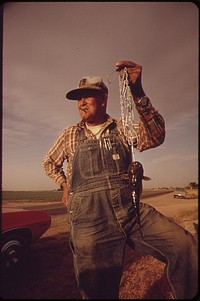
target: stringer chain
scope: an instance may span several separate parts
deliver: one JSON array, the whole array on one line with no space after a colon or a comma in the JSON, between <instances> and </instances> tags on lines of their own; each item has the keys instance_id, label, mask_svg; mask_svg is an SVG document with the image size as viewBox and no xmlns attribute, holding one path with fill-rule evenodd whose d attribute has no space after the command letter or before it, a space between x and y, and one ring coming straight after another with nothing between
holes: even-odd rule
<instances>
[{"instance_id":1,"label":"stringer chain","mask_svg":"<svg viewBox=\"0 0 200 301\"><path fill-rule=\"evenodd\" d=\"M137 137L137 133L134 127L134 119L135 121L134 112L134 100L132 95L131 92L128 80L128 74L127 69L125 66L124 71L122 78L119 74L119 85L120 99L121 111L121 115L123 130L125 136L128 143L131 147L132 159L132 161L135 161L134 154L134 147L133 147L136 142Z\"/></svg>"},{"instance_id":2,"label":"stringer chain","mask_svg":"<svg viewBox=\"0 0 200 301\"><path fill-rule=\"evenodd\" d=\"M142 239L143 239L143 234L140 227L140 211L139 207L140 201L140 194L137 193L138 189L137 188L141 183L137 181L142 181L142 179L138 180L138 176L139 170L134 171L134 168L138 162L135 161L134 146L135 143L138 142L138 138L137 133L134 127L134 119L135 121L134 112L134 100L130 88L128 78L128 74L127 69L125 66L124 71L122 78L119 74L119 85L120 97L121 111L121 115L123 130L125 136L127 141L131 148L132 162L129 167L131 168L129 174L128 172L129 178L129 182L131 187L132 197L133 204L136 211L137 220Z\"/></svg>"}]
</instances>

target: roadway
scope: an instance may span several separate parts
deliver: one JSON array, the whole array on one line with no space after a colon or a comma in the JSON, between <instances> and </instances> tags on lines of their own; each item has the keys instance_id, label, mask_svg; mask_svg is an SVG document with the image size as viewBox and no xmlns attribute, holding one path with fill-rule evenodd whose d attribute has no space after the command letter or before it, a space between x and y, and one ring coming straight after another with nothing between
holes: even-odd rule
<instances>
[{"instance_id":1,"label":"roadway","mask_svg":"<svg viewBox=\"0 0 200 301\"><path fill-rule=\"evenodd\" d=\"M165 215L169 217L172 217L180 211L187 210L193 210L198 207L198 198L192 198L182 199L174 198L173 196L173 192L170 192L170 193L144 198L143 197L141 201L149 204L156 208L159 211ZM40 202L33 204L32 202L28 205L26 201L23 206L24 209L39 210L43 210L47 211L50 215L56 215L66 213L67 211L66 207L60 202L46 203L45 201L44 203Z\"/></svg>"},{"instance_id":2,"label":"roadway","mask_svg":"<svg viewBox=\"0 0 200 301\"><path fill-rule=\"evenodd\" d=\"M149 204L156 208L159 211L165 215L169 217L172 217L180 211L187 210L193 210L198 207L198 198L192 198L182 199L174 198L173 196L173 192L156 196L147 197L143 197L141 201ZM67 212L66 208L62 203L58 201L54 202L38 201L36 200L33 205L33 202L23 201L3 201L3 206L10 207L16 207L31 210L42 210L46 211L51 215L57 215L62 214Z\"/></svg>"},{"instance_id":3,"label":"roadway","mask_svg":"<svg viewBox=\"0 0 200 301\"><path fill-rule=\"evenodd\" d=\"M167 216L171 217L178 213L179 211L183 211L192 210L198 207L198 198L188 198L184 199L174 198L173 193L172 191L171 193L147 198L143 198L142 201L151 205L157 209L160 212Z\"/></svg>"}]
</instances>

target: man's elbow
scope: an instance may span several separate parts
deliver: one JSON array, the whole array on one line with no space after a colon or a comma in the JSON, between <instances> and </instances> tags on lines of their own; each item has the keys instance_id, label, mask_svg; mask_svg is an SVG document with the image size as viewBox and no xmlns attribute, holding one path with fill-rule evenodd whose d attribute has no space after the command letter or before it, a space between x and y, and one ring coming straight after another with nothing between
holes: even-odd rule
<instances>
[{"instance_id":1,"label":"man's elbow","mask_svg":"<svg viewBox=\"0 0 200 301\"><path fill-rule=\"evenodd\" d=\"M164 130L162 133L162 134L157 137L154 142L155 143L155 147L157 147L164 143L166 134Z\"/></svg>"}]
</instances>

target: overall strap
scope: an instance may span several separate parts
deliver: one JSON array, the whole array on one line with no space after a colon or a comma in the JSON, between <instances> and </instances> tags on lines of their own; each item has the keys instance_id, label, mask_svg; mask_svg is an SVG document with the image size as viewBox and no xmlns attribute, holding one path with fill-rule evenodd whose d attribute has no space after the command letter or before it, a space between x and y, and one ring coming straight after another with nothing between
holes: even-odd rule
<instances>
[{"instance_id":1,"label":"overall strap","mask_svg":"<svg viewBox=\"0 0 200 301\"><path fill-rule=\"evenodd\" d=\"M76 137L75 137L77 142L80 143L87 139L86 135L85 134L84 128L78 127L76 133Z\"/></svg>"},{"instance_id":2,"label":"overall strap","mask_svg":"<svg viewBox=\"0 0 200 301\"><path fill-rule=\"evenodd\" d=\"M77 128L77 129L75 133L75 140L74 147L74 151L76 151L79 144L85 141L87 138L84 131L84 128L78 127Z\"/></svg>"},{"instance_id":3,"label":"overall strap","mask_svg":"<svg viewBox=\"0 0 200 301\"><path fill-rule=\"evenodd\" d=\"M115 120L109 125L110 134L112 134L119 135L119 132L117 128L117 124Z\"/></svg>"}]
</instances>

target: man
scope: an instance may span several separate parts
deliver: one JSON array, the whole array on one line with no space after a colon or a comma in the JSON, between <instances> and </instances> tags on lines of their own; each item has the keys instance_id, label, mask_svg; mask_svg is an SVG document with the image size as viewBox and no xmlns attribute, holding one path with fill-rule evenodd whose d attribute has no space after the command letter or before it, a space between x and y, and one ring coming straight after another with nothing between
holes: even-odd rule
<instances>
[{"instance_id":1,"label":"man","mask_svg":"<svg viewBox=\"0 0 200 301\"><path fill-rule=\"evenodd\" d=\"M138 223L136 211L132 198L131 186L124 176L127 172L131 159L130 150L126 138L123 133L122 122L120 118L117 122L106 113L108 90L101 77L85 77L80 82L78 88L68 92L66 98L77 101L81 120L77 125L71 126L63 130L43 161L43 165L47 175L62 187L63 191L62 202L67 206L70 234L70 244L74 259L74 267L78 285L83 298L94 299L118 299L120 281L122 273L124 254L126 244L137 251L145 252L166 263L166 275L174 298L183 299L193 298L197 292L197 245L192 236L181 227L172 222L152 207L140 202L140 226ZM146 96L142 87L141 80L142 66L129 61L120 61L116 65L118 71L122 77L125 66L127 70L130 87L140 119L139 126L133 125L137 131L135 147L141 152L147 149L156 147L163 143L165 136L165 127L163 118L152 105L150 100ZM67 170L66 175L63 169L63 163L67 159Z\"/></svg>"}]
</instances>

